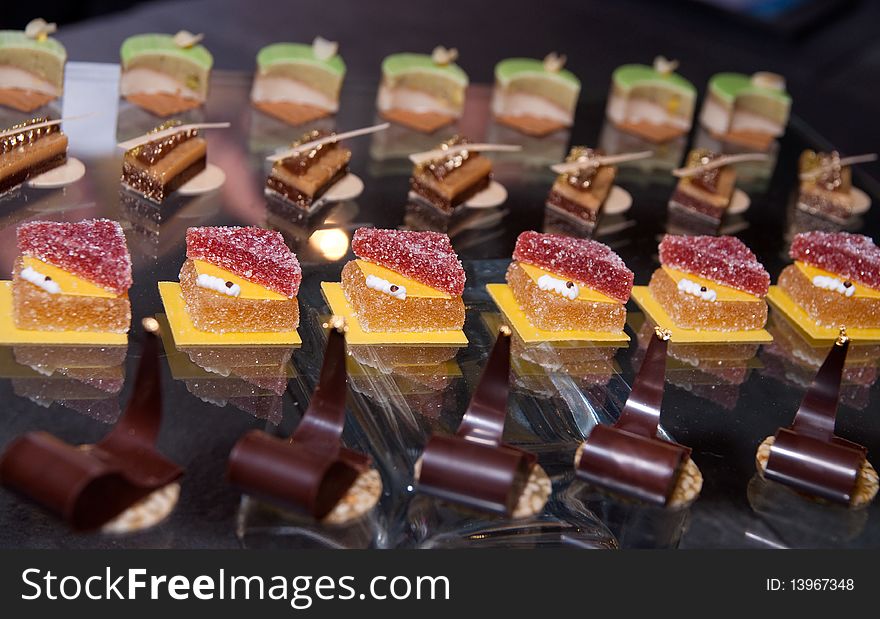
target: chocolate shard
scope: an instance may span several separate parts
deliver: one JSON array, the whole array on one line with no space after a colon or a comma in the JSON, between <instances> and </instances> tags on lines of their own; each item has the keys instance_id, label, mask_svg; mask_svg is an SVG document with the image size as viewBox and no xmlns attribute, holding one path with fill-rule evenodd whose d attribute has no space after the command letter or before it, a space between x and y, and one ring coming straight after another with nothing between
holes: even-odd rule
<instances>
[{"instance_id":1,"label":"chocolate shard","mask_svg":"<svg viewBox=\"0 0 880 619\"><path fill-rule=\"evenodd\" d=\"M343 327L340 323L330 330L318 385L312 397L308 408L294 434L285 440L258 430L251 431L237 442L230 455L228 470L228 480L251 495L309 515L320 520L330 512L345 495L360 475L371 467L371 461L368 456L343 447L341 441L345 420L346 386L345 343Z\"/></svg>"},{"instance_id":2,"label":"chocolate shard","mask_svg":"<svg viewBox=\"0 0 880 619\"><path fill-rule=\"evenodd\" d=\"M510 365L510 329L502 329L497 339L471 401L455 436L433 435L429 440L423 453L418 485L421 492L482 510L505 515L511 514L536 462L534 455L505 444L502 440L507 411Z\"/></svg>"},{"instance_id":3,"label":"chocolate shard","mask_svg":"<svg viewBox=\"0 0 880 619\"><path fill-rule=\"evenodd\" d=\"M587 482L614 492L648 502L666 505L672 494L682 467L690 453L689 448L657 438L665 380L668 337L658 330L656 337L652 338L628 399L617 422L612 426L597 425L583 445L581 456L576 468L577 476Z\"/></svg>"},{"instance_id":4,"label":"chocolate shard","mask_svg":"<svg viewBox=\"0 0 880 619\"><path fill-rule=\"evenodd\" d=\"M838 503L849 504L854 493L859 473L867 455L865 447L840 438L834 434L842 374L849 345L848 339L843 334L833 346L811 384L789 428L780 428L776 433L764 474L766 478L785 484L803 493Z\"/></svg>"},{"instance_id":5,"label":"chocolate shard","mask_svg":"<svg viewBox=\"0 0 880 619\"><path fill-rule=\"evenodd\" d=\"M159 453L155 446L162 417L161 376L159 366L158 337L148 330L132 396L125 412L113 430L96 445L75 447L46 432L32 432L19 437L10 444L0 460L0 483L57 514L77 530L90 530L98 528L153 492L173 482L183 474L182 469Z\"/></svg>"}]
</instances>

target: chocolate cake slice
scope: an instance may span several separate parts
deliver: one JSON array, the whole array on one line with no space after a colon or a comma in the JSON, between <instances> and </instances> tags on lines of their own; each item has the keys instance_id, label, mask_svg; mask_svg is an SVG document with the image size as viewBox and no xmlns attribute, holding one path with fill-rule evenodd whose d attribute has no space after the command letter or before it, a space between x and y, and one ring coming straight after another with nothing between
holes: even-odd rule
<instances>
[{"instance_id":1,"label":"chocolate cake slice","mask_svg":"<svg viewBox=\"0 0 880 619\"><path fill-rule=\"evenodd\" d=\"M443 212L450 213L478 193L488 187L491 181L492 165L490 160L476 152L456 149L437 159L416 165L410 183L412 192L425 201ZM456 136L440 145L440 149L446 149L468 143L467 139L460 136Z\"/></svg>"},{"instance_id":2,"label":"chocolate cake slice","mask_svg":"<svg viewBox=\"0 0 880 619\"><path fill-rule=\"evenodd\" d=\"M840 163L841 158L837 151L826 153L805 150L799 160L799 172L801 176L800 187L797 205L803 211L841 223L847 221L852 215L853 202L851 195L852 187L851 168Z\"/></svg>"},{"instance_id":3,"label":"chocolate cake slice","mask_svg":"<svg viewBox=\"0 0 880 619\"><path fill-rule=\"evenodd\" d=\"M199 134L198 129L188 129L173 133L130 149L124 155L121 182L128 188L154 202L161 203L172 193L206 168L207 143ZM157 127L153 132L158 133L182 124L178 121L170 121Z\"/></svg>"},{"instance_id":4,"label":"chocolate cake slice","mask_svg":"<svg viewBox=\"0 0 880 619\"><path fill-rule=\"evenodd\" d=\"M324 193L349 172L348 165L351 159L351 151L337 142L319 144L275 162L266 182L266 193L280 198L300 208L307 210L314 206ZM304 135L292 144L292 148L330 136L330 131L316 130Z\"/></svg>"},{"instance_id":5,"label":"chocolate cake slice","mask_svg":"<svg viewBox=\"0 0 880 619\"><path fill-rule=\"evenodd\" d=\"M14 126L3 132L0 138L0 195L28 180L46 171L65 164L67 160L68 139L60 129L60 124L44 125L46 118L36 118Z\"/></svg>"},{"instance_id":6,"label":"chocolate cake slice","mask_svg":"<svg viewBox=\"0 0 880 619\"><path fill-rule=\"evenodd\" d=\"M711 168L680 179L669 201L670 208L681 210L705 219L720 223L730 205L736 182L736 172L733 166L726 165L718 167ZM694 149L688 154L686 168L695 168L706 165L720 158L722 155L702 149Z\"/></svg>"},{"instance_id":7,"label":"chocolate cake slice","mask_svg":"<svg viewBox=\"0 0 880 619\"><path fill-rule=\"evenodd\" d=\"M547 205L591 226L596 226L601 210L613 187L617 170L615 166L597 165L586 165L574 172L565 173L558 176L547 199ZM566 159L566 163L582 162L588 164L590 159L603 154L596 150L583 147L573 147Z\"/></svg>"}]
</instances>

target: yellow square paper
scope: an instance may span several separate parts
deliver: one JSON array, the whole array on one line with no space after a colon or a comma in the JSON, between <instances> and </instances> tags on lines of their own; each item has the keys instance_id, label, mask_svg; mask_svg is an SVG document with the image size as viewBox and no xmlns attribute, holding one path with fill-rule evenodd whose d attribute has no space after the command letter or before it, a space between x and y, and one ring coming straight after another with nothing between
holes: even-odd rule
<instances>
[{"instance_id":1,"label":"yellow square paper","mask_svg":"<svg viewBox=\"0 0 880 619\"><path fill-rule=\"evenodd\" d=\"M508 284L487 284L487 290L495 303L507 319L510 325L525 343L564 341L624 342L627 342L631 338L624 332L604 332L579 330L552 331L540 329L532 325L514 298Z\"/></svg>"},{"instance_id":2,"label":"yellow square paper","mask_svg":"<svg viewBox=\"0 0 880 619\"><path fill-rule=\"evenodd\" d=\"M835 341L839 335L839 329L817 325L801 307L783 290L778 286L771 286L768 293L767 298L774 308L781 312L810 338L819 342ZM853 328L847 327L846 332L849 339L865 342L880 342L880 328Z\"/></svg>"},{"instance_id":3,"label":"yellow square paper","mask_svg":"<svg viewBox=\"0 0 880 619\"><path fill-rule=\"evenodd\" d=\"M42 344L67 345L104 345L123 346L128 344L128 333L72 331L45 331L18 329L14 324L13 317L12 281L0 281L0 344L13 345Z\"/></svg>"},{"instance_id":4,"label":"yellow square paper","mask_svg":"<svg viewBox=\"0 0 880 619\"><path fill-rule=\"evenodd\" d=\"M302 342L301 338L297 331L267 332L239 332L213 333L199 330L193 324L186 310L180 290L180 285L176 282L158 282L159 290L176 345L184 347L195 346L216 346L280 345L299 346Z\"/></svg>"},{"instance_id":5,"label":"yellow square paper","mask_svg":"<svg viewBox=\"0 0 880 619\"><path fill-rule=\"evenodd\" d=\"M774 341L771 335L766 329L730 331L694 330L677 327L667 313L655 299L647 286L635 286L632 290L631 297L634 301L656 325L671 332L671 342L676 343L765 343Z\"/></svg>"}]
</instances>

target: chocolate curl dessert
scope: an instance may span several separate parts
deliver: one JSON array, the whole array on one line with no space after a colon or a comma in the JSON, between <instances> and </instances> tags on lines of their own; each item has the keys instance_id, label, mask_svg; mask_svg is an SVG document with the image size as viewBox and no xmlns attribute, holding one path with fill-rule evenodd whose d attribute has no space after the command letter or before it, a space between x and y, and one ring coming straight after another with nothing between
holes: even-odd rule
<instances>
[{"instance_id":1,"label":"chocolate curl dessert","mask_svg":"<svg viewBox=\"0 0 880 619\"><path fill-rule=\"evenodd\" d=\"M6 487L26 497L60 516L74 528L83 531L99 528L146 497L178 479L183 473L182 469L159 453L155 446L162 418L161 376L159 365L158 323L153 319L144 319L145 341L132 396L125 412L113 430L96 445L71 445L46 432L30 432L13 441L0 460L0 481Z\"/></svg>"},{"instance_id":2,"label":"chocolate curl dessert","mask_svg":"<svg viewBox=\"0 0 880 619\"><path fill-rule=\"evenodd\" d=\"M832 502L852 505L857 492L857 486L866 464L866 448L836 436L834 432L843 369L849 345L845 330L841 328L841 334L828 354L807 392L790 427L778 429L770 447L769 457L762 473L765 478L785 484L800 492Z\"/></svg>"},{"instance_id":3,"label":"chocolate curl dessert","mask_svg":"<svg viewBox=\"0 0 880 619\"><path fill-rule=\"evenodd\" d=\"M309 515L319 520L327 516L345 496L361 474L369 470L371 461L368 456L343 447L341 441L345 420L346 380L344 320L334 317L327 326L331 326L319 381L306 412L291 438L278 438L258 430L248 432L231 450L228 472L228 481L254 496Z\"/></svg>"},{"instance_id":4,"label":"chocolate curl dessert","mask_svg":"<svg viewBox=\"0 0 880 619\"><path fill-rule=\"evenodd\" d=\"M470 403L455 436L433 435L426 445L417 476L419 490L427 494L489 512L510 516L528 481L532 469L537 463L534 455L502 443L502 439L508 404L511 330L504 325L500 332Z\"/></svg>"},{"instance_id":5,"label":"chocolate curl dessert","mask_svg":"<svg viewBox=\"0 0 880 619\"><path fill-rule=\"evenodd\" d=\"M660 505L669 505L680 477L689 459L690 449L657 437L664 387L669 333L657 328L648 348L630 394L618 420L613 426L597 425L579 451L579 461L576 455L576 473L582 480L620 494Z\"/></svg>"}]
</instances>

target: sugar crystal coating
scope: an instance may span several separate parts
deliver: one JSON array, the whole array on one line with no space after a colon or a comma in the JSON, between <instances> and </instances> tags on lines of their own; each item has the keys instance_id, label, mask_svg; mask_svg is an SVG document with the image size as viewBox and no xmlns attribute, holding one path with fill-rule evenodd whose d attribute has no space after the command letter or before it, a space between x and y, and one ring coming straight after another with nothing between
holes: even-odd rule
<instances>
[{"instance_id":1,"label":"sugar crystal coating","mask_svg":"<svg viewBox=\"0 0 880 619\"><path fill-rule=\"evenodd\" d=\"M869 297L848 297L835 291L825 289L815 286L809 278L804 275L796 265L790 265L782 271L777 283L809 316L813 321L822 326L833 328L842 326L858 328L880 328L880 299Z\"/></svg>"},{"instance_id":2,"label":"sugar crystal coating","mask_svg":"<svg viewBox=\"0 0 880 619\"><path fill-rule=\"evenodd\" d=\"M629 298L635 276L615 252L601 242L558 235L527 231L520 234L517 240L513 255L515 260L528 263L579 282L624 304Z\"/></svg>"},{"instance_id":3,"label":"sugar crystal coating","mask_svg":"<svg viewBox=\"0 0 880 619\"><path fill-rule=\"evenodd\" d=\"M770 279L769 275L751 250L739 239L729 236L687 236L665 235L659 246L660 263L666 266L702 277L723 285L744 291L756 296L763 297L768 293Z\"/></svg>"},{"instance_id":4,"label":"sugar crystal coating","mask_svg":"<svg viewBox=\"0 0 880 619\"><path fill-rule=\"evenodd\" d=\"M861 283L873 289L880 289L880 250L870 237L846 232L827 232L814 231L797 234L793 239L790 250L790 256L794 259Z\"/></svg>"},{"instance_id":5,"label":"sugar crystal coating","mask_svg":"<svg viewBox=\"0 0 880 619\"><path fill-rule=\"evenodd\" d=\"M370 261L431 287L444 291L453 296L461 296L465 283L465 273L461 263L451 244L449 237L445 234L434 232L407 231L367 228L360 228L355 233L352 240L352 249L359 258Z\"/></svg>"},{"instance_id":6,"label":"sugar crystal coating","mask_svg":"<svg viewBox=\"0 0 880 619\"><path fill-rule=\"evenodd\" d=\"M118 222L105 219L95 219L76 222L62 222L36 221L23 224L17 230L18 253L43 261L96 284L116 294L121 294L128 290L132 284L131 261L123 231Z\"/></svg>"},{"instance_id":7,"label":"sugar crystal coating","mask_svg":"<svg viewBox=\"0 0 880 619\"><path fill-rule=\"evenodd\" d=\"M186 231L187 258L202 260L292 299L297 295L302 278L302 271L296 255L288 248L279 232L253 227L193 227Z\"/></svg>"}]
</instances>

